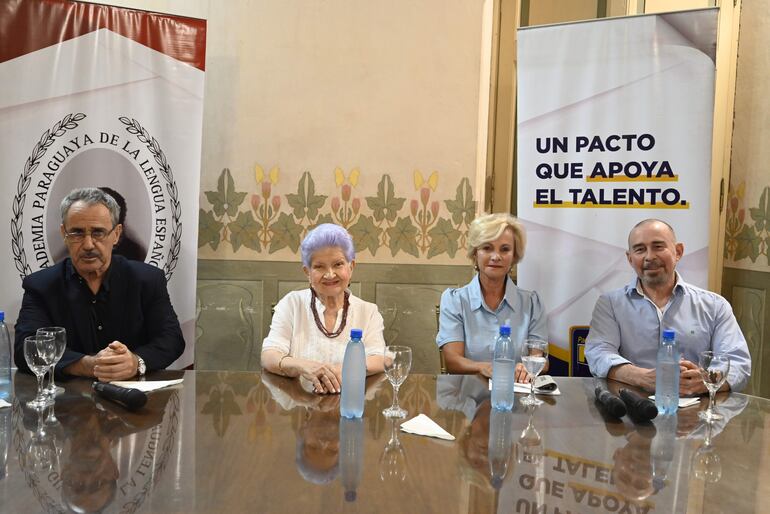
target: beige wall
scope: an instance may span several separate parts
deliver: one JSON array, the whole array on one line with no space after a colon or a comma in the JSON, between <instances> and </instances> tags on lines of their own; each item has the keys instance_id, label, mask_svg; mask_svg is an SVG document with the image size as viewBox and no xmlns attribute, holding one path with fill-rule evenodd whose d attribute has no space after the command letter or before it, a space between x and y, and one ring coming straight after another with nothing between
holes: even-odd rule
<instances>
[{"instance_id":1,"label":"beige wall","mask_svg":"<svg viewBox=\"0 0 770 514\"><path fill-rule=\"evenodd\" d=\"M248 260L296 260L296 248L307 228L325 220L345 225L354 236L362 263L465 263L459 248L475 211L477 156L478 149L481 105L486 113L482 67L484 1L444 0L361 3L345 0L288 2L278 0L259 2L229 2L226 9L209 11L206 104L201 190L200 257ZM231 208L221 213L223 197Z\"/></svg>"},{"instance_id":2,"label":"beige wall","mask_svg":"<svg viewBox=\"0 0 770 514\"><path fill-rule=\"evenodd\" d=\"M598 4L597 0L525 0L528 5L529 13L527 24L529 26L593 19L597 17L597 10Z\"/></svg>"},{"instance_id":3,"label":"beige wall","mask_svg":"<svg viewBox=\"0 0 770 514\"><path fill-rule=\"evenodd\" d=\"M678 0L674 1L670 0L644 0L644 9L645 13L658 13L701 8L710 7L714 7L717 1L713 0Z\"/></svg>"}]
</instances>

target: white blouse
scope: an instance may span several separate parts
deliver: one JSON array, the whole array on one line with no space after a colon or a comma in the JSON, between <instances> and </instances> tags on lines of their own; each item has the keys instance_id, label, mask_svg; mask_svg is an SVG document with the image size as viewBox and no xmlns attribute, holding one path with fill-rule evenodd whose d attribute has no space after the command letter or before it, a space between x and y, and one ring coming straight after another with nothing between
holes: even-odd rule
<instances>
[{"instance_id":1,"label":"white blouse","mask_svg":"<svg viewBox=\"0 0 770 514\"><path fill-rule=\"evenodd\" d=\"M358 328L363 329L363 340L367 356L383 354L385 343L383 335L384 324L383 319L375 304L364 301L351 294L349 298L349 309L345 328L337 338L327 338L316 325L311 309L311 289L290 292L284 296L276 306L268 335L263 342L262 351L272 349L293 357L311 360L328 364L342 364L351 329ZM320 319L323 320L325 307L321 301L316 299L316 309ZM334 330L339 327L342 317L342 308L337 314Z\"/></svg>"}]
</instances>

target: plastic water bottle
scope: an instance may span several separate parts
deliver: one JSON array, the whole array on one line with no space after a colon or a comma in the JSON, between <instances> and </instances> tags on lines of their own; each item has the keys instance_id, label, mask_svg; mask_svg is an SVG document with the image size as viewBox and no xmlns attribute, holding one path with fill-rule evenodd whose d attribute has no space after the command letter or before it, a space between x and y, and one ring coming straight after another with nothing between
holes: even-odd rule
<instances>
[{"instance_id":1,"label":"plastic water bottle","mask_svg":"<svg viewBox=\"0 0 770 514\"><path fill-rule=\"evenodd\" d=\"M511 460L513 413L510 411L504 411L492 409L490 415L490 422L488 444L488 458L490 466L491 484L495 489L500 489L506 476Z\"/></svg>"},{"instance_id":2,"label":"plastic water bottle","mask_svg":"<svg viewBox=\"0 0 770 514\"><path fill-rule=\"evenodd\" d=\"M678 408L679 392L680 371L679 364L679 351L674 330L667 329L663 331L662 338L657 355L656 378L655 401L659 414L663 415L670 414L676 414Z\"/></svg>"},{"instance_id":3,"label":"plastic water bottle","mask_svg":"<svg viewBox=\"0 0 770 514\"><path fill-rule=\"evenodd\" d=\"M363 415L366 373L366 364L365 349L362 340L362 329L352 329L349 341L346 348L343 361L340 410L341 416L348 418L359 418Z\"/></svg>"},{"instance_id":4,"label":"plastic water bottle","mask_svg":"<svg viewBox=\"0 0 770 514\"><path fill-rule=\"evenodd\" d=\"M363 431L363 421L360 417L356 418L349 418L341 417L340 422L340 468L345 500L351 502L356 500L358 484L360 484L363 464L363 453L362 449Z\"/></svg>"},{"instance_id":5,"label":"plastic water bottle","mask_svg":"<svg viewBox=\"0 0 770 514\"><path fill-rule=\"evenodd\" d=\"M492 386L491 403L493 408L499 410L513 410L514 404L514 376L516 363L520 355L510 336L511 330L510 326L506 325L501 325L499 329L499 335L496 340L495 345L492 376Z\"/></svg>"},{"instance_id":6,"label":"plastic water bottle","mask_svg":"<svg viewBox=\"0 0 770 514\"><path fill-rule=\"evenodd\" d=\"M11 375L11 346L9 332L4 320L4 312L0 310L0 399L10 401L11 385L10 381Z\"/></svg>"}]
</instances>

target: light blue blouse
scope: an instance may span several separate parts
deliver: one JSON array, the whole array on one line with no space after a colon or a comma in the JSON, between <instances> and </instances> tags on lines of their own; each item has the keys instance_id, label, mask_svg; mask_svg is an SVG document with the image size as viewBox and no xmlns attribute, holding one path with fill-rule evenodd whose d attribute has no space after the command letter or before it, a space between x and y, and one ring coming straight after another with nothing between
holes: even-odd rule
<instances>
[{"instance_id":1,"label":"light blue blouse","mask_svg":"<svg viewBox=\"0 0 770 514\"><path fill-rule=\"evenodd\" d=\"M501 324L509 323L511 327L511 336L514 341L522 341L527 338L535 338L547 340L547 320L545 309L536 292L518 288L511 279L507 278L505 295L495 311L485 305L477 273L467 286L459 288L449 288L442 294L440 308L439 329L436 341L439 347L450 342L463 342L465 346L465 357L477 361L489 362L493 359L494 345Z\"/></svg>"}]
</instances>

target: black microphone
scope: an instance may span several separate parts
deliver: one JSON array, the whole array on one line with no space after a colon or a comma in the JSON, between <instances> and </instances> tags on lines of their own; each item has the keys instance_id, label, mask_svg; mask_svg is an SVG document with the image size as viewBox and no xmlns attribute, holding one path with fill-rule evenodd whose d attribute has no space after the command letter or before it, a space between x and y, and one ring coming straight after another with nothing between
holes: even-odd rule
<instances>
[{"instance_id":1,"label":"black microphone","mask_svg":"<svg viewBox=\"0 0 770 514\"><path fill-rule=\"evenodd\" d=\"M620 397L626 405L629 415L633 420L642 422L652 420L657 416L658 412L657 408L654 402L647 398L641 396L627 389L620 389Z\"/></svg>"},{"instance_id":2,"label":"black microphone","mask_svg":"<svg viewBox=\"0 0 770 514\"><path fill-rule=\"evenodd\" d=\"M605 412L616 418L621 418L627 413L626 405L622 400L603 387L597 386L595 389L595 394L596 400L603 408Z\"/></svg>"},{"instance_id":3,"label":"black microphone","mask_svg":"<svg viewBox=\"0 0 770 514\"><path fill-rule=\"evenodd\" d=\"M136 410L144 406L147 401L147 394L135 388L127 388L118 386L108 383L94 382L91 387L98 395L104 398L120 404L129 410Z\"/></svg>"}]
</instances>

